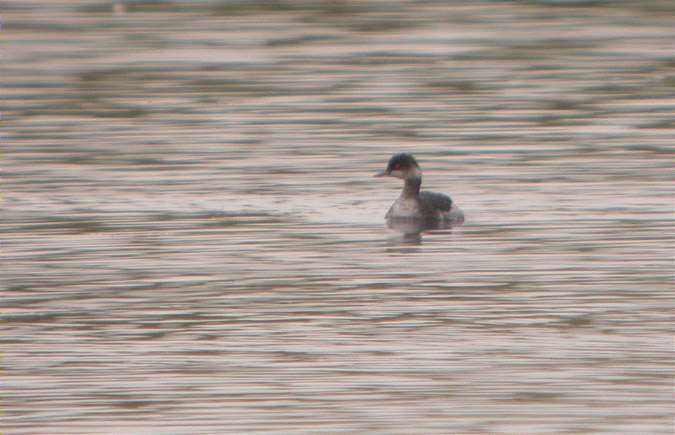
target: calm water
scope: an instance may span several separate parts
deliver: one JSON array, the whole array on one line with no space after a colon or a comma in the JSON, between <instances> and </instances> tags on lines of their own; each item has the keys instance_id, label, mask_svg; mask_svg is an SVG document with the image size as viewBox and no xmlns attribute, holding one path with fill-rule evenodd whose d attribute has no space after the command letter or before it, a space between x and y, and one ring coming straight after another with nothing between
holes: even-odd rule
<instances>
[{"instance_id":1,"label":"calm water","mask_svg":"<svg viewBox=\"0 0 675 435\"><path fill-rule=\"evenodd\" d=\"M672 322L675 100L675 6L670 2L537 1L436 2L134 1L112 13L112 2L92 0L3 0L3 102L2 293L3 433L59 434L356 433L394 434L673 433L673 353ZM468 215L465 227L405 237L385 227L382 216L398 194L400 182L373 178L394 151L413 151L424 168L426 188L449 193Z\"/></svg>"}]
</instances>

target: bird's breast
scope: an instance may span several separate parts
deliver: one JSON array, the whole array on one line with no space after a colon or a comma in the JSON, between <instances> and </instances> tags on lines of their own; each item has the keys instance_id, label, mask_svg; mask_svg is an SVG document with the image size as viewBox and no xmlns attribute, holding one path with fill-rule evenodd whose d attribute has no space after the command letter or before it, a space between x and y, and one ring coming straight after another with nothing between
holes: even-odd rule
<instances>
[{"instance_id":1,"label":"bird's breast","mask_svg":"<svg viewBox=\"0 0 675 435\"><path fill-rule=\"evenodd\" d=\"M420 211L419 204L417 200L413 198L398 198L392 206L390 212L387 214L393 217L414 217L419 216Z\"/></svg>"}]
</instances>

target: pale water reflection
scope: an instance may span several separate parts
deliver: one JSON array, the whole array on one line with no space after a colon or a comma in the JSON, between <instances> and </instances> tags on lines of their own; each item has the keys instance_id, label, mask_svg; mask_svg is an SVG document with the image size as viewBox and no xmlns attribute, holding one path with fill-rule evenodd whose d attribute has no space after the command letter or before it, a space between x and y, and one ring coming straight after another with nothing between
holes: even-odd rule
<instances>
[{"instance_id":1,"label":"pale water reflection","mask_svg":"<svg viewBox=\"0 0 675 435\"><path fill-rule=\"evenodd\" d=\"M102 0L3 1L3 141L2 302L3 433L89 434L94 433L379 433L383 434L512 433L673 433L673 183L674 37L672 2L532 1L523 2L349 1L301 2L127 1L124 8ZM414 152L425 170L425 188L450 194L468 216L463 227L414 231L387 228L383 217L401 187L372 179L393 152Z\"/></svg>"}]
</instances>

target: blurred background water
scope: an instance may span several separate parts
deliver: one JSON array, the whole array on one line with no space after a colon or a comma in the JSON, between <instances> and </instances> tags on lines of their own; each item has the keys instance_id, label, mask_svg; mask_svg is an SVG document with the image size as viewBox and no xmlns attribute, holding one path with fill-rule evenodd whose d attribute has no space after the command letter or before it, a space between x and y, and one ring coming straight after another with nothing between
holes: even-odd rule
<instances>
[{"instance_id":1,"label":"blurred background water","mask_svg":"<svg viewBox=\"0 0 675 435\"><path fill-rule=\"evenodd\" d=\"M675 3L668 1L537 0L527 1L316 1L2 0L3 21L2 366L4 433L103 433L384 433L608 433L672 434L673 430L673 145L675 121ZM413 151L424 169L426 188L451 194L467 215L467 225L458 229L430 232L411 242L385 227L382 217L400 189L399 182L371 178L395 151Z\"/></svg>"}]
</instances>

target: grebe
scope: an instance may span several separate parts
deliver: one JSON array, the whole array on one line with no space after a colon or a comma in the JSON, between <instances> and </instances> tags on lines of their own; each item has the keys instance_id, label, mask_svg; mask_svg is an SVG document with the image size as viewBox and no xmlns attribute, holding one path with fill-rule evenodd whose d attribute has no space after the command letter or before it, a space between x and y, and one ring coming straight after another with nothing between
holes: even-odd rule
<instances>
[{"instance_id":1,"label":"grebe","mask_svg":"<svg viewBox=\"0 0 675 435\"><path fill-rule=\"evenodd\" d=\"M389 161L386 170L374 176L377 177L389 176L404 179L404 187L399 197L390 208L385 217L388 221L404 219L421 220L435 222L440 222L453 225L461 225L464 221L464 213L453 202L451 198L445 194L420 190L422 181L422 173L416 160L412 154L406 153L399 153L392 156Z\"/></svg>"}]
</instances>

